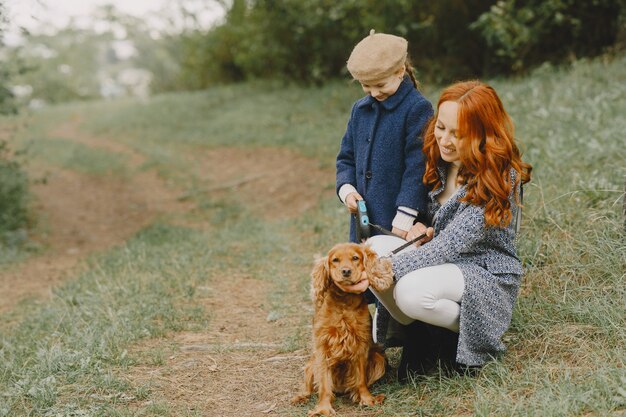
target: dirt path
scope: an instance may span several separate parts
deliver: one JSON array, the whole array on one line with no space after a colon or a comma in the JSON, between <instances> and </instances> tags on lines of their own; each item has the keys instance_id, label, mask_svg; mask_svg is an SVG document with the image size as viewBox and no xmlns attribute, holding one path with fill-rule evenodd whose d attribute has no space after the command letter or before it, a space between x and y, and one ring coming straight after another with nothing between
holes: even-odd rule
<instances>
[{"instance_id":1,"label":"dirt path","mask_svg":"<svg viewBox=\"0 0 626 417\"><path fill-rule=\"evenodd\" d=\"M267 292L272 290L267 283L248 277L235 275L226 280L217 280L211 284L211 292L216 295L203 300L206 310L212 312L212 318L208 332L179 333L166 340L150 340L134 347L133 354L137 357L157 350L167 359L157 365L146 364L135 366L123 374L132 381L134 386L149 386L153 394L151 398L161 398L174 409L184 413L209 417L221 417L284 416L284 410L291 410L288 415L305 415L307 406L301 410L290 408L289 399L296 394L302 382L303 368L309 354L308 349L286 352L282 351L285 338L292 334L295 326L302 326L297 317L282 317L277 321L270 319L272 313L267 308ZM380 414L380 408L355 407L348 399L339 397L334 405L339 415L346 417L372 417ZM141 409L150 404L150 400L145 402L131 403L131 407ZM229 302L225 310L222 294L227 293ZM305 305L307 317L312 311ZM284 281L294 283L298 280L293 278Z\"/></svg>"},{"instance_id":2,"label":"dirt path","mask_svg":"<svg viewBox=\"0 0 626 417\"><path fill-rule=\"evenodd\" d=\"M32 185L31 189L36 197L35 212L45 229L35 237L46 249L42 255L33 257L0 273L0 312L8 310L25 297L34 297L40 299L51 294L51 289L84 260L89 254L120 244L160 215L188 210L191 203L178 201L179 192L170 188L152 171L139 171L144 161L142 156L112 141L92 138L80 133L72 122L57 129L51 134L70 140L124 154L129 162L129 169L136 173L130 181L84 174L57 168L36 166L33 162L27 168L32 178L45 177L45 182Z\"/></svg>"},{"instance_id":3,"label":"dirt path","mask_svg":"<svg viewBox=\"0 0 626 417\"><path fill-rule=\"evenodd\" d=\"M125 375L136 386L148 385L153 393L159 393L154 398L164 398L169 405L178 410L199 413L203 416L221 417L277 415L275 411L285 406L300 381L301 369L307 353L303 351L281 353L283 339L297 323L283 317L278 324L267 319L269 313L264 306L268 289L267 284L246 276L233 276L227 281L217 280L212 286L213 294L229 294L228 311L224 310L222 297L210 297L203 301L207 310L212 312L212 318L208 332L180 333L167 341L166 361L158 365L142 365L134 367ZM135 347L135 354L164 348L164 341L152 340ZM145 407L147 403L137 403L134 407Z\"/></svg>"},{"instance_id":4,"label":"dirt path","mask_svg":"<svg viewBox=\"0 0 626 417\"><path fill-rule=\"evenodd\" d=\"M267 219L275 219L296 217L317 203L319 194L324 192L332 194L334 190L324 189L323 185L328 183L328 178L334 178L334 173L320 169L316 162L285 148L246 149L238 148L221 148L208 151L198 157L201 162L199 166L202 171L198 173L198 177L207 179L208 183L204 191L214 195L235 190L237 194L245 197L248 204L255 212Z\"/></svg>"},{"instance_id":5,"label":"dirt path","mask_svg":"<svg viewBox=\"0 0 626 417\"><path fill-rule=\"evenodd\" d=\"M307 352L281 353L281 342L293 332L293 326L302 326L289 318L271 319L267 306L268 284L246 276L235 276L211 283L211 294L230 294L228 306L214 296L201 300L213 318L208 332L173 334L169 340L151 340L133 348L137 352L170 346L167 363L157 366L135 366L126 376L136 384L150 384L154 397L163 398L176 409L196 410L207 416L254 416L277 415L276 410L284 406L300 381L302 368ZM193 198L185 198L184 192L167 184L152 170L141 170L146 158L140 153L115 140L87 135L76 128L79 121L75 120L52 130L49 135L123 155L128 163L129 178L101 177L47 167L47 181L32 188L37 199L36 212L48 226L47 233L37 237L47 249L42 255L35 256L0 273L0 313L10 310L21 300L27 297L44 300L51 295L51 289L73 274L88 255L120 244L157 218L193 210ZM319 168L317 163L291 151L279 148L247 150L243 149L223 148L189 154L190 168L200 180L200 193L247 196L249 203L268 219L297 216L315 204L320 194L334 192L323 186L334 173ZM32 166L28 168L35 177L42 175L42 167ZM137 403L135 407L142 408L147 404Z\"/></svg>"}]
</instances>

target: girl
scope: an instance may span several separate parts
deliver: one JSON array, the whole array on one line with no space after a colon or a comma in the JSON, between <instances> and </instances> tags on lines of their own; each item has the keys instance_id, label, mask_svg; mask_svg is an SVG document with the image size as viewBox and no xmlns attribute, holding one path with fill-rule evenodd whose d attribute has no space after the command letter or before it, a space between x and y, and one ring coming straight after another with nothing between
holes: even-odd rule
<instances>
[{"instance_id":1,"label":"girl","mask_svg":"<svg viewBox=\"0 0 626 417\"><path fill-rule=\"evenodd\" d=\"M404 347L398 377L405 380L408 371L427 372L432 358L424 357L424 322L455 336L447 341L454 340L452 365L464 367L478 367L506 350L500 338L509 326L522 274L522 265L516 253L515 243L516 235L515 219L519 210L521 185L530 180L531 166L523 161L515 143L513 125L494 89L478 81L456 83L443 91L437 106L437 115L429 122L424 139L424 152L426 156L424 182L429 188L431 229L419 222L406 234L409 240L426 231L428 235L418 248L389 257L396 279L395 288L375 294L395 319L404 324L411 324L414 331ZM385 254L403 242L386 236L374 236L370 241L379 254Z\"/></svg>"},{"instance_id":2,"label":"girl","mask_svg":"<svg viewBox=\"0 0 626 417\"><path fill-rule=\"evenodd\" d=\"M372 32L355 46L347 62L347 67L352 76L360 83L367 96L359 100L353 105L351 114L336 162L336 190L340 199L351 213L356 212L357 201L364 199L367 205L370 222L391 230L400 237L405 237L417 217L427 209L427 191L421 180L424 173L424 157L421 151L422 144L421 133L427 121L433 114L432 106L420 93L407 56L407 41L403 38L387 34ZM355 219L353 215L350 231L350 240L356 243Z\"/></svg>"}]
</instances>

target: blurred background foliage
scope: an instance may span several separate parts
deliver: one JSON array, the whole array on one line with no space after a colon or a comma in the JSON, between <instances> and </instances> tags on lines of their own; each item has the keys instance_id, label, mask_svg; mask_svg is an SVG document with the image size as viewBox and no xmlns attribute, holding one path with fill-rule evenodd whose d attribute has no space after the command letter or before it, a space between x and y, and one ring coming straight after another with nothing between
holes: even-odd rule
<instances>
[{"instance_id":1,"label":"blurred background foliage","mask_svg":"<svg viewBox=\"0 0 626 417\"><path fill-rule=\"evenodd\" d=\"M203 89L216 85L262 79L276 79L305 84L319 85L335 78L349 78L344 65L352 47L372 29L395 34L408 38L410 55L421 82L441 84L465 78L521 75L544 63L568 64L580 58L614 53L624 48L626 35L626 7L623 0L392 0L199 0L206 9L220 7L224 12L223 17L208 28L201 26L187 0L175 0L176 12L161 12L158 29L139 18L124 14L109 6L100 7L93 17L97 30L70 25L62 30L25 33L25 43L3 48L0 75L0 104L6 113L11 96L18 95L48 103L91 98ZM8 84L26 87L26 91L8 88Z\"/></svg>"},{"instance_id":2,"label":"blurred background foliage","mask_svg":"<svg viewBox=\"0 0 626 417\"><path fill-rule=\"evenodd\" d=\"M623 0L340 0L176 0L171 2L170 9L155 16L160 24L149 24L148 20L121 13L112 6L104 6L95 10L90 27L73 23L63 28L46 28L33 33L21 28L21 43L6 44L5 39L8 24L6 0L0 0L0 115L15 113L22 107L38 108L50 103L117 97L132 95L147 99L149 95L163 92L201 90L219 85L268 79L307 85L321 85L333 79L350 79L344 65L354 45L373 28L377 31L396 34L409 39L409 52L421 83L438 85L464 78L489 78L524 74L543 64L569 65L581 58L603 55L609 59L623 50L626 43L626 7ZM0 135L0 203L0 243L3 232L21 230L27 222L27 215L13 215L26 206L25 200L14 196L27 193L27 182L16 159L8 148L6 138L12 133L5 130ZM197 13L198 4L208 10L217 7L223 11L222 17L209 27L200 24Z\"/></svg>"},{"instance_id":3,"label":"blurred background foliage","mask_svg":"<svg viewBox=\"0 0 626 417\"><path fill-rule=\"evenodd\" d=\"M617 45L623 48L624 34L624 2L613 0L593 0L587 1L565 0L529 0L525 1L505 0L492 5L489 12L483 14L474 22L470 24L470 29L475 30L479 33L484 43L486 54L483 64L492 69L484 71L488 74L513 73L524 71L544 62L558 63L580 57L595 56Z\"/></svg>"},{"instance_id":4,"label":"blurred background foliage","mask_svg":"<svg viewBox=\"0 0 626 417\"><path fill-rule=\"evenodd\" d=\"M5 252L9 249L22 245L26 239L26 231L29 221L29 203L28 178L22 167L21 157L10 150L7 144L7 133L1 124L0 126L0 251ZM12 78L21 71L22 66L15 62L9 63L0 53L0 117L4 114L13 114L17 112L17 105L14 99L14 95L10 88ZM0 1L0 41L2 40L7 20L7 15L4 6Z\"/></svg>"},{"instance_id":5,"label":"blurred background foliage","mask_svg":"<svg viewBox=\"0 0 626 417\"><path fill-rule=\"evenodd\" d=\"M3 58L0 67L0 114L5 114L14 112L14 107L12 103L13 95L9 88L10 72L7 64ZM7 17L5 8L2 2L0 2L0 48L3 44L2 41L4 37L4 33L7 22Z\"/></svg>"},{"instance_id":6,"label":"blurred background foliage","mask_svg":"<svg viewBox=\"0 0 626 417\"><path fill-rule=\"evenodd\" d=\"M545 62L556 64L567 63L577 58L594 56L624 47L624 2L620 0L441 0L437 1L413 0L378 1L374 0L259 0L253 1L233 0L222 23L208 31L191 31L180 36L180 87L189 89L204 88L214 84L262 78L277 78L303 83L320 84L331 78L346 77L345 62L353 46L373 28L378 31L401 35L409 40L410 55L421 79L441 84L463 78L521 74Z\"/></svg>"}]
</instances>

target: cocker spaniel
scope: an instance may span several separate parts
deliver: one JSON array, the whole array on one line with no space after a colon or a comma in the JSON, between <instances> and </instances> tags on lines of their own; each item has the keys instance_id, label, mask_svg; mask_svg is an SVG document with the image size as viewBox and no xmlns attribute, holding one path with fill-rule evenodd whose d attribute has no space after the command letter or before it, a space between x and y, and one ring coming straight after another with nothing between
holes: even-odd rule
<instances>
[{"instance_id":1,"label":"cocker spaniel","mask_svg":"<svg viewBox=\"0 0 626 417\"><path fill-rule=\"evenodd\" d=\"M367 245L352 243L342 243L334 246L325 258L317 259L311 274L312 280L311 294L315 305L315 311L313 319L313 351L304 371L304 387L301 394L294 397L291 402L295 404L307 402L316 387L318 394L318 402L315 408L308 413L309 416L335 416L335 411L332 406L335 393L347 393L356 404L365 405L381 404L384 399L384 394L372 395L368 387L383 376L385 371L385 356L382 348L373 343L371 331L371 319L365 297L362 293L345 292L340 286L347 288L359 286L363 279L367 279L370 285L381 292L393 284L393 275L390 262L378 258L376 253Z\"/></svg>"}]
</instances>

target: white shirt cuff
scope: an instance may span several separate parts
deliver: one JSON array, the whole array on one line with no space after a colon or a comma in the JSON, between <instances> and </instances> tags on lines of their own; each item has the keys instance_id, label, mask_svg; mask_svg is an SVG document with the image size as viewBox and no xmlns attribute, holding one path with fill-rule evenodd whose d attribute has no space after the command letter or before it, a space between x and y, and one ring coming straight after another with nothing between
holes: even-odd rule
<instances>
[{"instance_id":1,"label":"white shirt cuff","mask_svg":"<svg viewBox=\"0 0 626 417\"><path fill-rule=\"evenodd\" d=\"M404 231L409 231L413 225L414 221L419 213L415 210L407 207L400 206L393 220L392 225L394 227Z\"/></svg>"},{"instance_id":2,"label":"white shirt cuff","mask_svg":"<svg viewBox=\"0 0 626 417\"><path fill-rule=\"evenodd\" d=\"M338 195L341 201L345 204L346 204L346 198L349 194L353 192L357 192L356 188L352 185L347 183L343 185L342 185L339 190Z\"/></svg>"}]
</instances>

